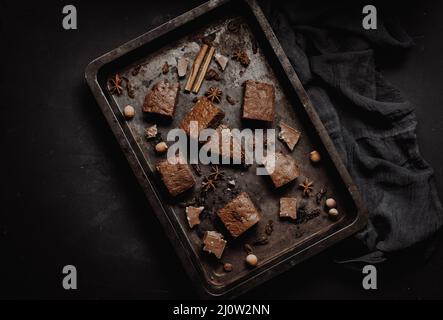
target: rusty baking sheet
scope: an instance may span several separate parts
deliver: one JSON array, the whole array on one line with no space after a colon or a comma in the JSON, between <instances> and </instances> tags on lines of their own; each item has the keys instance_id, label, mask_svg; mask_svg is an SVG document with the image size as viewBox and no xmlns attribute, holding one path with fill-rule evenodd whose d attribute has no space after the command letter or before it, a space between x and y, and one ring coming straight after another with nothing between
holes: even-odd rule
<instances>
[{"instance_id":1,"label":"rusty baking sheet","mask_svg":"<svg viewBox=\"0 0 443 320\"><path fill-rule=\"evenodd\" d=\"M119 47L91 62L86 69L86 79L149 201L196 287L206 297L234 297L269 279L360 230L366 223L366 211L359 194L297 76L257 3L249 1L210 1ZM276 141L276 150L292 156L299 164L302 175L296 182L277 190L272 187L269 177L256 175L255 167L241 168L230 166L219 166L225 175L217 184L217 190L207 193L201 224L195 229L190 229L185 214L185 204L195 198L199 191L204 175L211 171L211 166L201 166L202 175L195 174L197 181L195 189L173 200L168 196L155 169L156 162L166 157L155 154L153 144L145 139L144 131L156 121L140 112L146 92L160 79L180 82L181 88L174 118L171 123L158 123L158 129L164 139L170 129L178 127L181 120L194 104L195 94L184 93L186 78L178 79L176 67L178 57L187 57L191 64L205 36L210 36L217 47L217 53L230 57L236 48L245 49L252 61L247 68L230 59L224 72L219 71L214 60L210 65L222 76L220 81L206 80L198 95L202 95L211 86L220 87L224 93L219 107L227 114L223 122L234 128L244 128L240 115L244 81L250 79L274 84L276 96L276 118L271 126L276 128L280 120L301 131L302 137L292 153L281 141ZM261 221L237 239L230 238L216 215L217 211L242 190L247 192L262 215ZM306 176L314 182L314 195L307 199L309 209L319 208L321 213L313 219L299 224L279 218L279 198L286 197L304 198L298 186ZM215 230L223 233L228 243L220 261L202 250L202 237L205 230ZM314 198L321 187L326 187L329 195L337 200L340 218L332 221ZM108 81L115 73L130 80L132 93L125 92L120 96L109 94ZM259 260L258 266L251 268L245 264L245 244L250 245ZM136 108L135 118L129 121L124 120L123 109L128 103ZM308 159L311 150L318 150L322 156L321 164L313 166ZM273 221L273 231L265 244L258 244L257 240L264 235L269 221ZM232 263L233 269L230 273L223 270L223 262ZM165 75L162 68L166 61L171 67ZM235 186L229 184L230 179L235 181ZM231 103L225 98L231 96Z\"/></svg>"}]
</instances>

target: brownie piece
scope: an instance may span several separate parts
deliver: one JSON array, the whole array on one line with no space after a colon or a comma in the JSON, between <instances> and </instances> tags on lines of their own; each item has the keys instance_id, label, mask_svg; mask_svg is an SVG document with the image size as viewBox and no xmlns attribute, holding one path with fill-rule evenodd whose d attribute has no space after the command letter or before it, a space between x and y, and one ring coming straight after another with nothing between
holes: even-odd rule
<instances>
[{"instance_id":1,"label":"brownie piece","mask_svg":"<svg viewBox=\"0 0 443 320\"><path fill-rule=\"evenodd\" d=\"M232 135L231 129L227 125L221 124L216 129L217 136L211 136L208 141L201 147L206 153L210 150L218 150L218 155L221 156L223 163L230 163L229 159L233 159L235 164L240 164L244 162L245 154L240 140ZM223 132L225 132L224 134L229 136L230 140L230 148L223 148ZM240 150L240 153L234 157L234 151Z\"/></svg>"},{"instance_id":2,"label":"brownie piece","mask_svg":"<svg viewBox=\"0 0 443 320\"><path fill-rule=\"evenodd\" d=\"M266 164L265 166L268 172L275 187L278 188L296 179L300 175L300 171L295 161L291 156L283 154L279 152L275 154L274 161L274 169L272 173L272 166L270 163L269 159L266 159Z\"/></svg>"},{"instance_id":3,"label":"brownie piece","mask_svg":"<svg viewBox=\"0 0 443 320\"><path fill-rule=\"evenodd\" d=\"M200 223L200 215L204 209L204 207L200 207L188 206L185 210L186 212L188 224L189 224L190 228L192 228L196 225L199 225Z\"/></svg>"},{"instance_id":4,"label":"brownie piece","mask_svg":"<svg viewBox=\"0 0 443 320\"><path fill-rule=\"evenodd\" d=\"M180 128L184 130L190 136L190 121L198 121L197 127L198 135L201 130L208 128L215 128L224 117L224 112L213 104L205 97L201 97L186 116L185 116L180 125ZM198 137L193 138L199 138Z\"/></svg>"},{"instance_id":5,"label":"brownie piece","mask_svg":"<svg viewBox=\"0 0 443 320\"><path fill-rule=\"evenodd\" d=\"M279 126L280 127L280 131L278 137L280 140L284 141L290 150L293 151L299 140L301 135L301 133L297 130L288 125L282 121L280 121Z\"/></svg>"},{"instance_id":6,"label":"brownie piece","mask_svg":"<svg viewBox=\"0 0 443 320\"><path fill-rule=\"evenodd\" d=\"M297 218L297 199L295 198L289 198L283 197L281 198L280 199L280 214L279 214L281 218L290 218L294 220Z\"/></svg>"},{"instance_id":7,"label":"brownie piece","mask_svg":"<svg viewBox=\"0 0 443 320\"><path fill-rule=\"evenodd\" d=\"M177 60L177 71L179 78L184 78L182 77L186 76L188 65L188 61L186 58L182 57Z\"/></svg>"},{"instance_id":8,"label":"brownie piece","mask_svg":"<svg viewBox=\"0 0 443 320\"><path fill-rule=\"evenodd\" d=\"M269 84L247 80L244 85L243 115L243 119L256 120L270 122L274 121L275 109L275 91L274 86Z\"/></svg>"},{"instance_id":9,"label":"brownie piece","mask_svg":"<svg viewBox=\"0 0 443 320\"><path fill-rule=\"evenodd\" d=\"M175 164L169 162L168 159L160 161L156 166L157 170L160 174L162 180L169 192L172 196L176 196L191 188L195 185L195 179L191 170L190 166L186 163L184 159L179 156L176 156L176 160L177 160Z\"/></svg>"},{"instance_id":10,"label":"brownie piece","mask_svg":"<svg viewBox=\"0 0 443 320\"><path fill-rule=\"evenodd\" d=\"M259 222L260 218L259 214L257 210L251 200L249 196L246 192L242 192L234 199L218 211L218 215L232 236L235 238L239 236L258 222Z\"/></svg>"},{"instance_id":11,"label":"brownie piece","mask_svg":"<svg viewBox=\"0 0 443 320\"><path fill-rule=\"evenodd\" d=\"M226 245L227 241L223 239L223 235L215 231L207 231L204 236L203 241L204 245L203 250L209 253L211 253L215 255L218 259L220 259L222 255Z\"/></svg>"},{"instance_id":12,"label":"brownie piece","mask_svg":"<svg viewBox=\"0 0 443 320\"><path fill-rule=\"evenodd\" d=\"M145 97L143 108L143 112L158 115L169 118L172 118L174 113L175 108L178 98L179 90L180 86L178 82L171 83L166 80L161 80L155 84Z\"/></svg>"}]
</instances>

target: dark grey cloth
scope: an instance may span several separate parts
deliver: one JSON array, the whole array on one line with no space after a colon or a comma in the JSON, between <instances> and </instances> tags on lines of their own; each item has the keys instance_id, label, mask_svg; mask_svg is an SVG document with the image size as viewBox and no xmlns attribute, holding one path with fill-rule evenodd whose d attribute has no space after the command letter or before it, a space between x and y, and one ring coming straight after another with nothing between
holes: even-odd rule
<instances>
[{"instance_id":1,"label":"dark grey cloth","mask_svg":"<svg viewBox=\"0 0 443 320\"><path fill-rule=\"evenodd\" d=\"M375 56L407 48L412 45L412 40L391 21L378 15L378 29L367 31L362 28L362 7L346 8L324 2L309 1L308 5L297 2L263 5L274 30L342 157L345 164L359 188L369 210L370 221L366 229L357 236L372 251L390 252L406 248L427 238L442 226L443 220L443 211L436 192L432 168L424 161L419 152L416 139L416 119L413 106L402 98L398 90L388 83L376 69Z\"/></svg>"}]
</instances>

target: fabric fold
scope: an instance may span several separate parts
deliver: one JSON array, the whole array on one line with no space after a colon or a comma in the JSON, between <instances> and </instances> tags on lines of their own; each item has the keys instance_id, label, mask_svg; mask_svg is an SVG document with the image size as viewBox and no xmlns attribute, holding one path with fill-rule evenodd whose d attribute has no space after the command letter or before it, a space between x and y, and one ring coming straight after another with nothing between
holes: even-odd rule
<instances>
[{"instance_id":1,"label":"fabric fold","mask_svg":"<svg viewBox=\"0 0 443 320\"><path fill-rule=\"evenodd\" d=\"M361 23L361 6L348 4L345 11L343 5L316 1L307 3L296 1L289 3L269 3L264 7L269 20L291 63L296 71L353 179L359 188L369 210L369 222L367 228L357 235L370 251L387 253L407 248L428 238L443 225L443 210L436 191L432 169L420 155L416 137L416 119L413 106L403 98L400 92L385 79L377 69L376 56L392 50L400 51L410 47L414 43L391 17L378 16L378 30L363 30Z\"/></svg>"}]
</instances>

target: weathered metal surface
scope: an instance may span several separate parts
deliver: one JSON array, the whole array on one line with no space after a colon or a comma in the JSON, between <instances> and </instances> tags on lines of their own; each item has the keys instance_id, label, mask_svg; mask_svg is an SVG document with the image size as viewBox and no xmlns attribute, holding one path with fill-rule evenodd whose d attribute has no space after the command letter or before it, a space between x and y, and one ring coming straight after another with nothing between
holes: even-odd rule
<instances>
[{"instance_id":1,"label":"weathered metal surface","mask_svg":"<svg viewBox=\"0 0 443 320\"><path fill-rule=\"evenodd\" d=\"M86 79L148 199L154 211L164 227L186 269L203 294L213 297L233 297L272 277L361 229L366 222L366 211L356 188L299 80L260 9L255 1L236 2L222 1L211 1L116 49L93 61L86 69ZM219 86L223 91L223 99L219 106L226 112L224 122L233 128L244 128L245 124L241 122L242 83L248 79L273 83L276 89L276 118L272 127L276 128L280 119L303 133L300 142L292 153L283 143L277 141L276 150L292 155L300 166L302 175L297 182L275 191L268 177L256 176L255 167L243 168L223 166L224 178L218 182L216 191L209 192L204 205L207 209L197 230L189 228L183 203L192 200L199 191L204 174L212 169L202 165L202 176L198 176L196 188L175 200L167 196L155 171L155 163L163 157L156 155L152 144L145 139L144 131L155 122L142 114L141 108L145 94L157 80L164 78L180 82L181 90L173 122L157 124L159 131L165 139L169 130L176 127L192 106L195 95L182 92L186 79L178 79L175 66L178 58L187 57L190 65L198 51L202 37L214 34L218 53L229 56L238 48L245 49L251 59L250 66L246 68L231 59L224 72L219 71L215 60L211 64L211 68L218 70L222 80L205 81L200 91L200 96L211 86ZM306 200L310 209L320 208L315 202L315 193L322 187L326 186L329 194L337 200L341 218L336 221L329 220L325 212L306 223L297 225L289 221L279 219L279 197L288 196L302 199L302 193L297 186L305 176L314 182L314 194ZM218 210L240 191L248 192L262 215L262 221L237 239L231 239L216 216ZM220 230L229 242L221 262L202 251L202 233L206 230ZM129 79L134 89L134 97L110 95L107 89L107 79L117 73ZM253 269L247 267L244 261L246 255L244 244L250 244L259 259L259 265ZM253 245L264 233L266 224L269 220L273 221L274 230L266 244ZM136 117L127 122L122 115L123 109L128 103L136 108ZM314 166L309 162L309 151L319 150L323 157L320 165ZM226 27L233 21L239 25L238 31L232 32ZM228 272L223 271L223 261L233 264L233 270ZM166 61L171 67L167 74L162 74L162 67ZM234 106L225 99L227 94L235 100ZM228 180L235 180L235 187L229 185Z\"/></svg>"}]
</instances>

